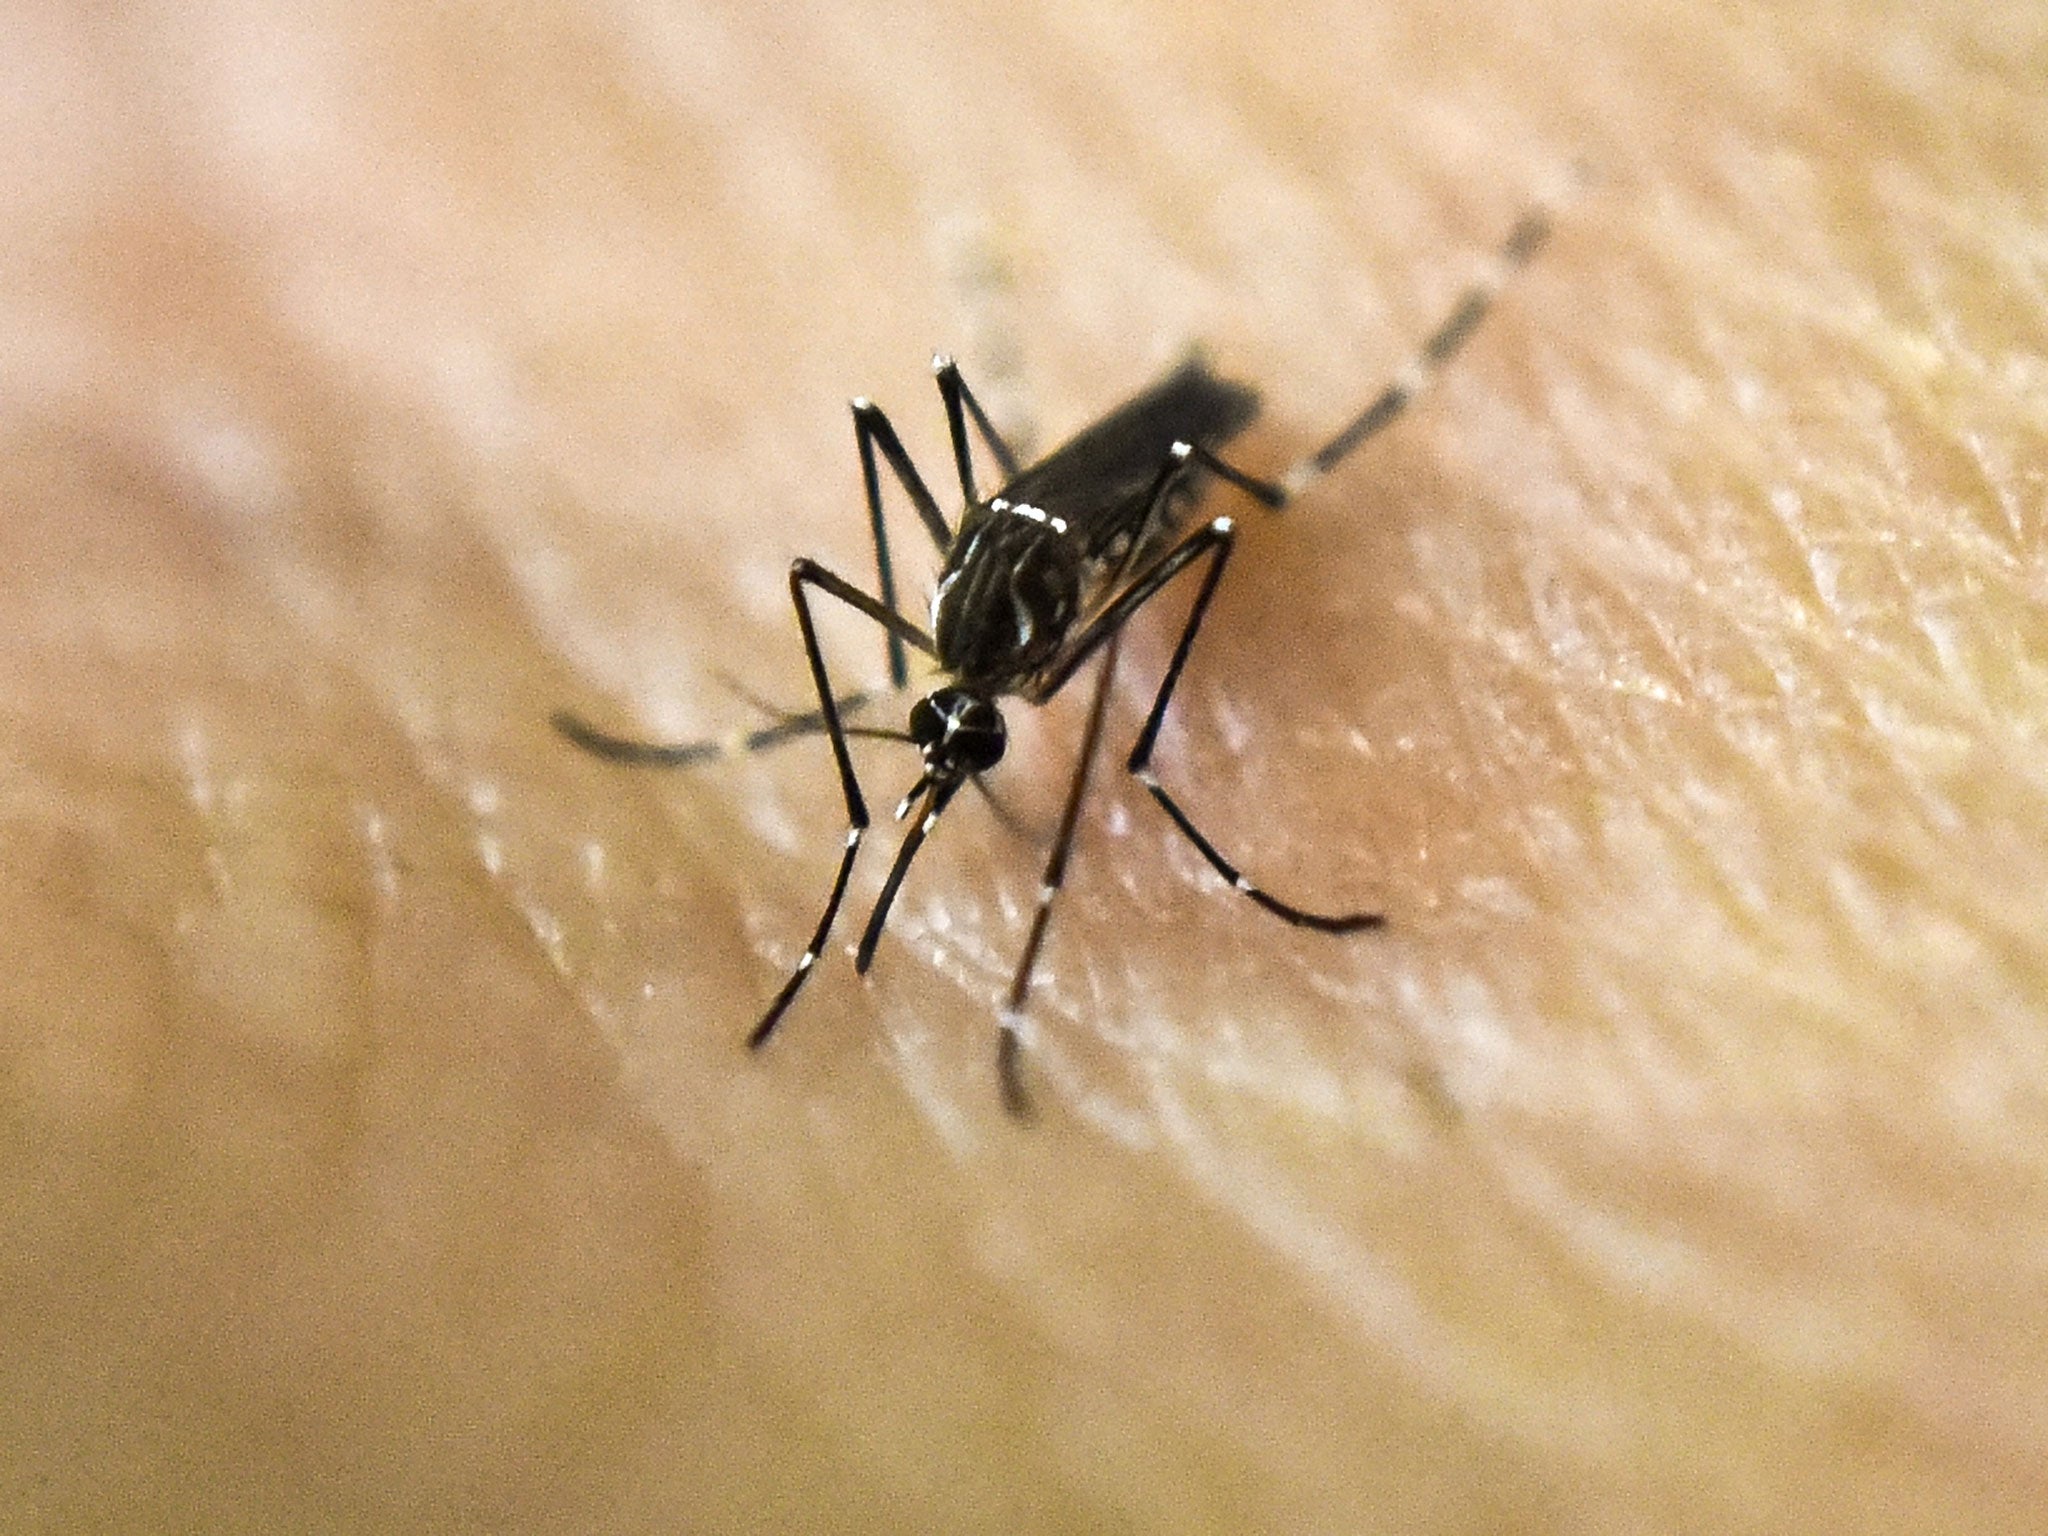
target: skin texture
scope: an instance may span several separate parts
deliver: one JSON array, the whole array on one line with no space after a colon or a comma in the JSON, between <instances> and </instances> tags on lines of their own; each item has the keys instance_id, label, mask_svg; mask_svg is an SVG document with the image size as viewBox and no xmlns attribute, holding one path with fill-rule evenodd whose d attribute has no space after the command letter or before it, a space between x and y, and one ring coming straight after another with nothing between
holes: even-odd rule
<instances>
[{"instance_id":1,"label":"skin texture","mask_svg":"<svg viewBox=\"0 0 2048 1536\"><path fill-rule=\"evenodd\" d=\"M0 932L0 1504L17 1530L753 1529L1598 1531L2026 1529L2048 1501L2048 594L2046 24L2039 5L1951 4L1175 5L68 6L21 0L0 21ZM797 553L871 579L846 396L883 403L937 487L950 478L929 352L953 350L1002 422L1048 443L1171 366L1194 341L1268 400L1237 461L1271 474L1352 412L1435 322L1534 193L1580 156L1600 177L1434 394L1279 519L1218 493L1244 533L1159 749L1159 774L1251 876L1306 904L1385 906L1385 934L1295 933L1220 888L1118 766L1174 638L1170 612L1132 628L1103 771L1030 1007L1032 1126L1004 1119L993 1082L994 1007L1022 941L1086 694L1011 713L998 816L964 794L921 857L866 983L845 959L894 839L872 841L835 945L765 1053L738 1044L811 931L844 828L822 745L668 776L592 762L545 728L563 704L618 730L687 738L760 723L726 679L792 708L808 701L783 579ZM825 644L849 687L884 678L879 637L830 614ZM857 750L880 815L915 775L900 747ZM930 564L907 515L894 536L916 598Z\"/></svg>"}]
</instances>

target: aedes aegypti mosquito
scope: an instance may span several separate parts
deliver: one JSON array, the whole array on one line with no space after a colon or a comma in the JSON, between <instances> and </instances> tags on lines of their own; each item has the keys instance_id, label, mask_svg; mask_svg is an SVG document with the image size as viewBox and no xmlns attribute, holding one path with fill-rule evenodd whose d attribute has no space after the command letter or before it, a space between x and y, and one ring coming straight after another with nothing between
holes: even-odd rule
<instances>
[{"instance_id":1,"label":"aedes aegypti mosquito","mask_svg":"<svg viewBox=\"0 0 2048 1536\"><path fill-rule=\"evenodd\" d=\"M746 1043L756 1049L768 1040L825 949L871 817L847 747L849 736L883 737L916 745L924 766L895 813L911 821L855 951L855 971L867 973L890 909L914 856L960 788L993 768L1005 753L1006 730L998 699L1044 704L1100 653L1092 701L1028 935L1000 1015L998 1073L1004 1104L1016 1116L1029 1110L1020 1072L1018 1023L1067 865L1103 724L1124 625L1190 566L1205 565L1193 604L1126 765L1207 864L1238 891L1290 924L1335 934L1382 927L1379 912L1318 913L1284 901L1251 882L1194 823L1153 772L1152 755L1162 723L1234 543L1233 520L1221 515L1183 532L1203 477L1212 475L1276 510L1395 419L1472 335L1508 276L1531 260L1549 236L1552 209L1539 203L1515 224L1486 273L1469 287L1407 365L1351 422L1276 480L1261 479L1227 463L1216 452L1253 422L1259 399L1251 388L1218 378L1198 355L1028 467L1022 468L949 357L934 359L964 511L952 526L882 411L861 397L851 407L877 564L878 597L805 557L793 562L788 583L819 707L790 714L734 743L648 744L612 736L563 711L552 717L557 729L578 746L614 762L675 767L823 732L831 744L849 824L839 865L814 935ZM930 657L944 680L911 705L905 732L847 726L841 717L873 701L869 694L835 695L810 609L814 590L835 598L884 629L894 689L908 687L906 645ZM942 561L927 630L901 614L885 524L878 453L912 504ZM985 498L976 487L968 422L1003 471L1002 488Z\"/></svg>"}]
</instances>

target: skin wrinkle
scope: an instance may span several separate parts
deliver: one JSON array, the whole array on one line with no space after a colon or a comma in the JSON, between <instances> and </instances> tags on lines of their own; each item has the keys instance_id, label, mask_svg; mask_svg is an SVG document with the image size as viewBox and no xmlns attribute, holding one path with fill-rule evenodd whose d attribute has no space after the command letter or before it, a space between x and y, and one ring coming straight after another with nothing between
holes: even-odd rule
<instances>
[{"instance_id":1,"label":"skin wrinkle","mask_svg":"<svg viewBox=\"0 0 2048 1536\"><path fill-rule=\"evenodd\" d=\"M98 13L31 0L1 21L0 199L0 1095L0 1504L26 1529L1866 1530L2024 1530L2048 1501L2048 852L2042 534L2048 520L2045 18L2023 3L1398 6L707 4L528 9L197 6ZM998 1006L1031 920L1088 688L1009 714L993 807L961 795L920 855L864 982L848 958L904 827L878 823L815 976L762 1053L741 1042L809 938L846 830L821 741L666 772L593 760L548 728L559 707L621 732L716 737L813 704L787 596L791 557L872 576L847 397L871 392L936 491L952 482L933 350L1050 444L1203 347L1267 404L1231 461L1277 475L1386 384L1545 182L1582 155L1600 177L1407 416L1278 516L1217 487L1200 508L1239 535L1150 768L1252 884L1319 909L1386 908L1380 935L1297 933L1227 889L1122 768L1194 592L1187 577L1128 632L1093 791L1021 1027L1034 1124L1005 1119L993 1071ZM820 636L844 688L888 675L874 626L818 604ZM938 566L908 507L891 501L904 608L920 616ZM852 743L872 803L886 811L917 770L900 741ZM919 682L859 718L898 731Z\"/></svg>"}]
</instances>

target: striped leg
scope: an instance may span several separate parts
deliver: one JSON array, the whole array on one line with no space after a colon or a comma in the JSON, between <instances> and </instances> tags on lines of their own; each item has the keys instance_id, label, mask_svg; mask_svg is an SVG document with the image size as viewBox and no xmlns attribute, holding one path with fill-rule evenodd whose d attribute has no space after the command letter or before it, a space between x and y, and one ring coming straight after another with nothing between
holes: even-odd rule
<instances>
[{"instance_id":1,"label":"striped leg","mask_svg":"<svg viewBox=\"0 0 2048 1536\"><path fill-rule=\"evenodd\" d=\"M1479 278L1464 291L1450 313L1386 387L1358 415L1315 451L1291 466L1278 485L1290 499L1399 417L1477 330L1504 286L1539 253L1549 237L1558 209L1584 177L1577 175L1558 195L1539 201L1520 217Z\"/></svg>"},{"instance_id":2,"label":"striped leg","mask_svg":"<svg viewBox=\"0 0 2048 1536\"><path fill-rule=\"evenodd\" d=\"M798 559L791 567L790 589L825 728L834 755L849 822L843 853L828 899L813 936L794 969L747 1040L749 1048L759 1049L772 1033L822 953L842 901L856 856L871 819L848 753L847 732L842 724L811 614L807 589L814 587L836 597L884 627L890 633L930 653L932 640L893 611L810 559Z\"/></svg>"},{"instance_id":3,"label":"striped leg","mask_svg":"<svg viewBox=\"0 0 2048 1536\"><path fill-rule=\"evenodd\" d=\"M1153 773L1150 763L1159 730L1196 636L1232 548L1234 532L1228 519L1219 518L1184 542L1167 560L1177 560L1176 569L1213 550L1213 557L1147 719L1127 762L1127 770L1140 781L1206 861L1240 893L1291 924L1336 934L1383 926L1384 916L1374 913L1321 914L1285 902L1255 885L1202 834Z\"/></svg>"},{"instance_id":4,"label":"striped leg","mask_svg":"<svg viewBox=\"0 0 2048 1536\"><path fill-rule=\"evenodd\" d=\"M1120 630L1107 640L1076 765L1039 891L1031 928L1003 1006L998 1047L998 1076L1005 1108L1017 1119L1029 1117L1030 1104L1021 1078L1019 1024L1056 895L1063 885L1094 760L1097 754L1120 645Z\"/></svg>"}]
</instances>

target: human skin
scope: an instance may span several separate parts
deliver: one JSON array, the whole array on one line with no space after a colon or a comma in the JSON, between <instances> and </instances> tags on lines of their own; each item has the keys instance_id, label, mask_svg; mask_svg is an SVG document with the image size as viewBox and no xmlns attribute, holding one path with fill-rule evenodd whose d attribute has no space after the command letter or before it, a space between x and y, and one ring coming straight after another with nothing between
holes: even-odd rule
<instances>
[{"instance_id":1,"label":"human skin","mask_svg":"<svg viewBox=\"0 0 2048 1536\"><path fill-rule=\"evenodd\" d=\"M0 435L0 1505L21 1530L2022 1530L2048 1502L2048 634L2043 609L2048 24L2037 6L1790 4L1131 6L75 7L24 1L0 19ZM1029 1010L1030 1124L1005 1118L993 1082L994 1009L1021 945L1085 700L1013 708L994 811L963 795L919 861L868 978L845 957L894 843L880 828L832 947L767 1050L740 1045L817 920L845 823L821 743L672 775L596 763L546 729L561 705L625 732L686 739L759 723L740 691L807 702L784 572L799 553L870 579L847 395L884 404L936 486L948 477L931 350L952 349L1007 425L1052 442L1201 344L1268 402L1234 459L1272 474L1355 410L1439 318L1528 201L1577 158L1599 173L1437 390L1280 517L1216 491L1243 535L1160 745L1159 774L1251 876L1311 906L1383 905L1387 931L1341 938L1286 929L1222 887L1120 771L1186 599L1133 625L1102 766ZM825 646L848 687L884 676L874 633L830 616ZM882 742L857 756L884 819L916 765ZM907 515L894 535L912 595L932 565Z\"/></svg>"}]
</instances>

